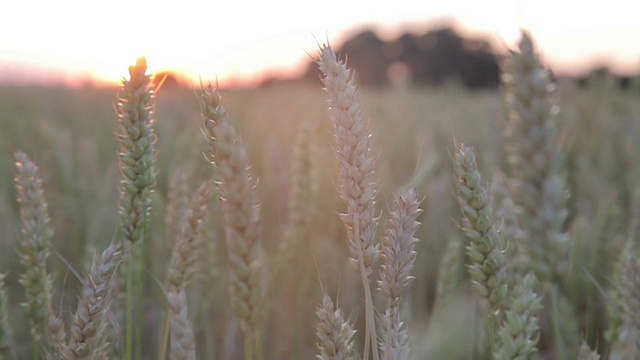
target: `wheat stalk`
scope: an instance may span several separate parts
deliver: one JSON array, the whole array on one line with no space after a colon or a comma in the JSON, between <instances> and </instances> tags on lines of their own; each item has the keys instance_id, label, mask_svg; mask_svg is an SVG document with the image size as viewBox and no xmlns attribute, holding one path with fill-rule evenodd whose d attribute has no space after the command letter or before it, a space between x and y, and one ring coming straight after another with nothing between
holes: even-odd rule
<instances>
[{"instance_id":1,"label":"wheat stalk","mask_svg":"<svg viewBox=\"0 0 640 360\"><path fill-rule=\"evenodd\" d=\"M51 294L52 288L51 279L47 272L47 262L49 255L51 239L53 235L53 230L48 213L48 208L42 185L42 181L38 175L38 167L22 152L16 152L15 157L17 172L15 179L17 194L17 200L20 206L20 211L22 239L20 243L20 250L21 262L25 269L20 278L20 282L26 290L26 301L23 305L31 326L31 334L36 342L40 342L42 330L51 311ZM34 351L38 352L37 345Z\"/></svg>"},{"instance_id":2,"label":"wheat stalk","mask_svg":"<svg viewBox=\"0 0 640 360\"><path fill-rule=\"evenodd\" d=\"M436 302L438 303L446 301L448 297L453 295L464 277L463 237L456 234L450 234L446 239L446 247L440 263L436 288Z\"/></svg>"},{"instance_id":3,"label":"wheat stalk","mask_svg":"<svg viewBox=\"0 0 640 360\"><path fill-rule=\"evenodd\" d=\"M554 88L548 72L542 66L539 58L535 52L530 35L523 31L519 46L520 53L514 53L505 64L504 84L506 89L505 98L508 109L508 120L505 131L507 145L508 161L512 170L513 201L520 209L522 226L527 235L527 241L522 244L527 250L527 254L538 278L543 282L557 282L566 278L569 267L568 257L570 239L563 229L568 213L566 206L568 192L562 172L562 161L557 139L556 115L558 110L552 99Z\"/></svg>"},{"instance_id":4,"label":"wheat stalk","mask_svg":"<svg viewBox=\"0 0 640 360\"><path fill-rule=\"evenodd\" d=\"M221 102L219 91L209 86L201 90L200 94L207 138L209 142L214 165L219 179L218 187L221 195L225 222L226 241L229 258L230 291L234 310L240 319L245 336L245 356L247 360L253 357L253 344L255 340L257 356L261 358L261 338L259 331L260 304L263 292L260 277L263 260L260 237L259 207L254 183L251 176L246 152Z\"/></svg>"},{"instance_id":5,"label":"wheat stalk","mask_svg":"<svg viewBox=\"0 0 640 360\"><path fill-rule=\"evenodd\" d=\"M374 360L378 360L377 341L373 302L369 283L371 274L380 256L380 247L376 240L376 231L379 219L375 216L376 190L374 181L374 158L371 154L369 142L370 134L362 113L360 95L354 82L351 73L344 62L338 60L337 56L329 46L323 46L317 63L324 76L322 80L328 95L329 112L333 122L340 181L340 196L347 205L347 212L340 215L348 233L347 240L351 262L360 274L364 290L366 310L366 329L364 351L364 360L368 359L368 355L371 347Z\"/></svg>"},{"instance_id":6,"label":"wheat stalk","mask_svg":"<svg viewBox=\"0 0 640 360\"><path fill-rule=\"evenodd\" d=\"M563 292L569 276L571 239L564 226L569 214L567 204L569 195L564 172L563 155L558 136L557 116L558 108L553 97L556 90L548 72L542 65L530 35L523 30L518 52L513 52L504 65L505 99L508 119L505 130L507 159L511 169L511 192L523 232L523 241L518 246L526 257L528 269L532 269L543 286L550 286L548 313L554 313L552 319L555 350L561 360L575 355L579 346L576 318L570 315L576 311ZM561 305L567 309L560 311ZM571 355L565 355L568 350Z\"/></svg>"},{"instance_id":7,"label":"wheat stalk","mask_svg":"<svg viewBox=\"0 0 640 360\"><path fill-rule=\"evenodd\" d=\"M283 233L283 239L278 242L277 252L270 262L270 285L268 289L267 299L274 299L269 306L270 311L274 309L274 326L281 329L278 333L278 343L277 348L274 352L276 357L285 357L284 352L293 350L296 338L300 338L299 328L306 319L309 292L313 289L313 282L305 279L313 277L310 273L313 269L309 261L312 257L310 235L307 229L315 213L317 189L319 184L314 156L314 144L312 121L306 119L301 122L292 150L291 159L291 183L288 208L288 218ZM295 267L295 272L289 271Z\"/></svg>"},{"instance_id":8,"label":"wheat stalk","mask_svg":"<svg viewBox=\"0 0 640 360\"><path fill-rule=\"evenodd\" d=\"M208 211L214 188L212 181L206 181L198 188L184 217L184 221L177 226L181 229L177 238L174 242L169 270L169 288L167 292L167 299L169 311L171 359L195 359L195 342L191 323L188 318L188 304L186 296L186 286L191 280L198 267L198 261L204 250L203 237L205 219Z\"/></svg>"},{"instance_id":9,"label":"wheat stalk","mask_svg":"<svg viewBox=\"0 0 640 360\"><path fill-rule=\"evenodd\" d=\"M413 279L411 272L416 258L415 245L419 240L413 236L421 224L416 220L421 212L415 188L403 189L397 196L388 224L386 234L382 241L382 250L380 276L378 283L379 291L388 302L388 306L384 313L380 315L379 320L380 339L379 343L380 353L383 359L393 360L408 359L410 351L407 333L400 318L400 303L402 294Z\"/></svg>"},{"instance_id":10,"label":"wheat stalk","mask_svg":"<svg viewBox=\"0 0 640 360\"><path fill-rule=\"evenodd\" d=\"M151 196L155 185L157 172L154 146L156 141L154 126L154 86L151 80L151 76L146 74L147 69L146 58L138 58L135 65L129 67L130 80L124 79L119 94L117 109L120 127L117 137L120 144L119 156L121 173L123 177L120 184L120 199L119 210L121 218L121 226L128 243L125 248L127 254L126 271L126 330L125 359L129 360L132 355L134 336L136 340L135 358L140 359L142 355L142 334L141 325L142 301L141 296L143 284L145 242L148 220L151 207ZM137 326L134 326L134 301L137 297Z\"/></svg>"}]
</instances>

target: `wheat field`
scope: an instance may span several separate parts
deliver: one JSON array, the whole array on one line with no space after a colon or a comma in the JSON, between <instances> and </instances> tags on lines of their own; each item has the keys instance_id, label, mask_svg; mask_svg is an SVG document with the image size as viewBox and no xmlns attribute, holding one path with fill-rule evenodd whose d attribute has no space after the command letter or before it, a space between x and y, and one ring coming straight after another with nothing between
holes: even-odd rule
<instances>
[{"instance_id":1,"label":"wheat field","mask_svg":"<svg viewBox=\"0 0 640 360\"><path fill-rule=\"evenodd\" d=\"M634 359L640 357L638 227L640 191L640 104L634 91L621 91L610 78L593 76L582 89L570 81L552 82L527 33L503 64L504 80L500 90L467 91L454 82L439 88L400 86L381 89L360 88L345 64L324 46L317 53L323 85L276 85L255 89L155 87L142 59L130 68L121 88L72 88L0 87L0 359L358 359Z\"/></svg>"}]
</instances>

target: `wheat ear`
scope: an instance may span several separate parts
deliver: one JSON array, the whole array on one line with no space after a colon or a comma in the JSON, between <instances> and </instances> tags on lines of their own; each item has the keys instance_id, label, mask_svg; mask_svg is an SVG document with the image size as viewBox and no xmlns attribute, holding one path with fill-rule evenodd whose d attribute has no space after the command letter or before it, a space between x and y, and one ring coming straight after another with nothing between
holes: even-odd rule
<instances>
[{"instance_id":1,"label":"wheat ear","mask_svg":"<svg viewBox=\"0 0 640 360\"><path fill-rule=\"evenodd\" d=\"M188 316L188 306L185 288L172 288L167 292L167 298L169 311L171 340L170 360L196 360L195 341L191 323Z\"/></svg>"},{"instance_id":2,"label":"wheat ear","mask_svg":"<svg viewBox=\"0 0 640 360\"><path fill-rule=\"evenodd\" d=\"M179 237L181 224L185 224L188 210L189 200L189 189L187 183L187 173L181 168L177 168L172 174L168 182L167 199L167 203L165 213L165 220L166 236L169 247L173 247L173 242Z\"/></svg>"},{"instance_id":3,"label":"wheat ear","mask_svg":"<svg viewBox=\"0 0 640 360\"><path fill-rule=\"evenodd\" d=\"M410 350L407 333L400 318L400 301L403 293L413 279L411 272L416 258L415 245L419 240L413 236L421 224L416 220L422 211L419 206L415 188L403 189L396 197L395 204L388 223L386 235L382 241L382 250L380 276L378 283L379 291L388 302L388 306L384 313L380 315L378 324L380 337L379 346L382 359L394 360L409 359Z\"/></svg>"},{"instance_id":4,"label":"wheat ear","mask_svg":"<svg viewBox=\"0 0 640 360\"><path fill-rule=\"evenodd\" d=\"M118 267L123 258L123 253L120 246L112 243L94 260L91 270L84 280L83 292L79 300L77 310L73 317L70 330L70 340L67 348L74 355L73 359L93 359L105 353L107 344L101 341L105 333L104 327L108 325L107 314L114 294L115 280Z\"/></svg>"},{"instance_id":5,"label":"wheat ear","mask_svg":"<svg viewBox=\"0 0 640 360\"><path fill-rule=\"evenodd\" d=\"M120 126L118 137L120 144L120 151L119 155L123 179L121 183L120 198L120 211L122 227L126 238L133 243L143 238L144 226L147 219L151 201L151 195L156 179L156 173L154 145L156 141L153 113L154 99L154 88L150 76L146 74L147 67L145 58L139 58L134 66L129 66L130 79L123 82L117 107Z\"/></svg>"},{"instance_id":6,"label":"wheat ear","mask_svg":"<svg viewBox=\"0 0 640 360\"><path fill-rule=\"evenodd\" d=\"M75 359L74 355L68 348L67 335L65 329L65 324L62 318L52 312L48 319L47 326L50 348L46 355L46 360L64 360Z\"/></svg>"},{"instance_id":7,"label":"wheat ear","mask_svg":"<svg viewBox=\"0 0 640 360\"><path fill-rule=\"evenodd\" d=\"M578 360L600 360L600 356L596 351L591 349L588 344L584 341L583 341L580 347L578 356Z\"/></svg>"},{"instance_id":8,"label":"wheat ear","mask_svg":"<svg viewBox=\"0 0 640 360\"><path fill-rule=\"evenodd\" d=\"M469 261L467 268L474 290L488 304L487 323L487 332L490 346L492 351L496 351L498 345L495 336L495 332L505 309L505 302L508 292L508 277L506 269L506 260L503 240L494 222L491 202L477 166L475 153L474 149L463 144L457 144L454 159L454 180L458 203L463 213L462 229L469 241L466 250Z\"/></svg>"},{"instance_id":9,"label":"wheat ear","mask_svg":"<svg viewBox=\"0 0 640 360\"><path fill-rule=\"evenodd\" d=\"M188 317L188 305L186 293L186 287L197 270L198 261L204 250L203 238L204 222L208 211L214 188L213 182L207 181L198 188L181 224L176 225L181 229L177 238L173 243L172 255L169 270L169 288L167 292L167 297L169 313L171 359L195 359L195 341L191 323Z\"/></svg>"},{"instance_id":10,"label":"wheat ear","mask_svg":"<svg viewBox=\"0 0 640 360\"><path fill-rule=\"evenodd\" d=\"M569 275L571 239L564 227L568 214L567 202L569 193L564 172L563 155L558 136L557 116L558 108L553 97L555 87L551 80L549 72L542 66L530 35L523 30L518 52L513 52L506 62L504 72L505 94L508 116L505 132L507 153L511 171L511 190L514 203L517 207L525 241L518 244L527 258L526 263L544 286L551 286L547 313L556 312L560 316L553 316L553 332L546 332L541 335L553 334L555 338L555 350L560 358L566 358L566 351L574 356L579 347L576 318L568 315L576 311L562 291ZM565 311L559 311L560 306L566 307Z\"/></svg>"},{"instance_id":11,"label":"wheat ear","mask_svg":"<svg viewBox=\"0 0 640 360\"><path fill-rule=\"evenodd\" d=\"M49 255L51 239L53 235L53 230L50 219L42 185L42 181L38 175L38 167L22 152L16 152L15 157L17 172L15 179L17 194L17 200L20 206L20 212L22 239L20 243L20 252L21 262L25 269L20 278L20 282L26 290L26 301L23 305L30 323L32 335L37 344L41 338L41 333L51 311L51 294L52 288L51 279L47 271L47 262ZM34 346L35 350L37 353L38 346Z\"/></svg>"},{"instance_id":12,"label":"wheat ear","mask_svg":"<svg viewBox=\"0 0 640 360\"><path fill-rule=\"evenodd\" d=\"M319 359L324 360L357 360L353 347L353 338L355 331L350 323L343 318L342 311L338 308L334 308L333 300L325 293L323 297L322 305L317 308L316 313L318 320L316 331L319 340L318 347L320 351Z\"/></svg>"},{"instance_id":13,"label":"wheat ear","mask_svg":"<svg viewBox=\"0 0 640 360\"><path fill-rule=\"evenodd\" d=\"M363 257L368 277L380 256L380 247L375 240L378 219L375 215L376 193L374 171L374 157L371 153L369 142L371 134L361 110L361 102L360 95L352 78L351 72L344 62L338 60L336 55L330 47L326 46L321 49L321 55L318 60L318 64L324 76L323 81L328 98L329 113L333 121L336 151L340 180L340 195L347 205L347 212L340 215L348 233L348 244L352 262L357 270L359 258ZM360 237L356 238L354 224L356 215L359 220Z\"/></svg>"},{"instance_id":14,"label":"wheat ear","mask_svg":"<svg viewBox=\"0 0 640 360\"><path fill-rule=\"evenodd\" d=\"M475 152L472 148L459 143L456 147L454 163L454 175L457 200L463 213L463 230L469 240L469 244L466 249L471 262L468 266L468 271L474 288L479 295L488 302L491 314L499 314L504 308L504 301L507 295L507 282L506 261L503 241L494 223L492 207L486 188L483 184L481 176L477 166Z\"/></svg>"},{"instance_id":15,"label":"wheat ear","mask_svg":"<svg viewBox=\"0 0 640 360\"><path fill-rule=\"evenodd\" d=\"M213 182L207 181L202 184L197 190L186 213L184 220L179 226L180 230L178 237L174 242L171 260L169 267L169 285L177 289L185 286L191 279L197 268L197 262L200 256L203 252L203 241L202 237L204 229L204 223L212 197L214 188Z\"/></svg>"},{"instance_id":16,"label":"wheat ear","mask_svg":"<svg viewBox=\"0 0 640 360\"><path fill-rule=\"evenodd\" d=\"M529 34L523 31L519 46L520 53L514 52L505 64L503 77L506 89L505 98L508 110L508 120L505 131L507 153L512 172L513 201L521 210L520 219L528 240L521 244L526 248L531 264L539 280L544 283L561 281L566 277L569 269L568 255L570 244L570 237L562 230L568 214L567 206L568 192L562 170L563 165L557 137L557 107L552 99L554 88L548 72L542 67L539 57L534 51L533 43Z\"/></svg>"},{"instance_id":17,"label":"wheat ear","mask_svg":"<svg viewBox=\"0 0 640 360\"><path fill-rule=\"evenodd\" d=\"M340 215L348 233L347 240L351 262L360 274L364 289L366 309L366 329L364 351L364 360L368 359L368 355L371 347L374 360L378 359L376 330L373 304L369 281L374 267L380 256L380 247L376 240L376 231L379 219L375 216L376 192L374 174L374 159L370 150L369 140L371 135L361 110L360 95L354 82L351 73L344 62L338 60L337 56L330 47L326 46L321 48L318 65L324 76L322 80L328 95L329 112L333 122L340 181L340 195L347 205L347 212Z\"/></svg>"},{"instance_id":18,"label":"wheat ear","mask_svg":"<svg viewBox=\"0 0 640 360\"><path fill-rule=\"evenodd\" d=\"M253 342L256 342L256 352L260 351L259 315L262 292L260 273L263 263L260 237L259 208L254 182L251 176L246 152L221 102L221 97L218 89L208 87L201 89L200 94L207 138L209 142L214 163L219 180L218 186L221 196L225 222L226 242L229 258L230 290L233 308L240 320L245 336L245 355L247 359L253 358Z\"/></svg>"},{"instance_id":19,"label":"wheat ear","mask_svg":"<svg viewBox=\"0 0 640 360\"><path fill-rule=\"evenodd\" d=\"M312 132L311 121L307 120L302 122L292 151L291 180L291 191L289 201L289 217L287 225L284 231L284 239L280 244L278 250L278 261L288 264L290 259L294 256L294 251L304 228L311 219L314 211L312 197L315 192L314 190L317 186L317 180L313 177L312 142Z\"/></svg>"},{"instance_id":20,"label":"wheat ear","mask_svg":"<svg viewBox=\"0 0 640 360\"><path fill-rule=\"evenodd\" d=\"M127 254L126 269L126 322L125 359L129 360L132 355L134 337L136 340L135 357L139 359L142 355L142 328L141 319L142 307L141 296L143 284L145 242L148 219L151 207L151 196L155 185L157 172L154 147L156 140L153 115L154 109L154 86L151 80L151 76L146 74L147 69L146 58L138 58L135 65L129 67L130 79L123 79L117 106L119 125L117 137L120 144L119 160L122 178L120 185L120 199L119 210L121 218L121 224L125 237L128 241L125 248ZM134 314L138 315L136 327L134 325ZM134 311L134 300L138 300L136 304L137 314Z\"/></svg>"},{"instance_id":21,"label":"wheat ear","mask_svg":"<svg viewBox=\"0 0 640 360\"><path fill-rule=\"evenodd\" d=\"M509 310L506 310L504 320L498 332L498 339L499 347L494 354L494 359L498 360L519 359L529 359L533 353L537 352L537 344L539 336L539 327L537 314L542 307L541 302L541 298L534 290L538 284L534 274L530 272L526 275L522 281L515 285L509 306Z\"/></svg>"}]
</instances>

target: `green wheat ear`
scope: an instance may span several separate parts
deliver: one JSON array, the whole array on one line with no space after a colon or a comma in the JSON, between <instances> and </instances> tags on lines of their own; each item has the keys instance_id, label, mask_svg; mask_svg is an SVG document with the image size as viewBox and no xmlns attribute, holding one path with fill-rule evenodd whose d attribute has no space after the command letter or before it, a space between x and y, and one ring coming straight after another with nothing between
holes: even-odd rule
<instances>
[{"instance_id":1,"label":"green wheat ear","mask_svg":"<svg viewBox=\"0 0 640 360\"><path fill-rule=\"evenodd\" d=\"M503 240L500 235L494 221L492 207L487 190L483 184L477 165L474 149L464 144L457 144L454 161L454 176L457 199L463 214L463 221L462 226L469 243L466 249L470 262L468 270L474 288L480 297L486 300L489 306L490 314L497 315L504 310L508 289L508 278L506 268L506 260Z\"/></svg>"},{"instance_id":2,"label":"green wheat ear","mask_svg":"<svg viewBox=\"0 0 640 360\"><path fill-rule=\"evenodd\" d=\"M508 111L508 119L505 130L507 158L510 165L513 189L512 194L513 200L520 212L520 219L526 238L521 244L526 250L530 265L542 283L552 282L560 283L566 279L569 269L569 249L572 241L564 229L565 220L568 216L567 201L569 195L563 170L562 154L558 144L557 133L557 107L553 99L554 85L547 70L542 67L539 57L535 52L532 39L528 33L523 32L519 47L520 53L514 52L504 65L505 69L504 83L506 88L505 99Z\"/></svg>"},{"instance_id":3,"label":"green wheat ear","mask_svg":"<svg viewBox=\"0 0 640 360\"><path fill-rule=\"evenodd\" d=\"M154 86L151 80L151 76L146 74L147 66L145 58L139 58L134 66L129 67L130 78L123 81L117 106L119 129L117 136L120 146L119 158L122 177L120 184L120 200L119 209L122 229L126 239L125 248L127 260L125 261L126 281L126 330L125 359L131 360L134 336L136 340L135 359L142 357L142 331L141 316L136 320L137 324L134 328L134 298L137 298L137 312L142 313L142 294L144 275L145 260L144 255L152 196L156 180L156 156L154 148L156 140L153 115L154 105Z\"/></svg>"},{"instance_id":4,"label":"green wheat ear","mask_svg":"<svg viewBox=\"0 0 640 360\"><path fill-rule=\"evenodd\" d=\"M134 66L129 66L130 80L124 80L119 95L119 100L117 105L120 128L118 135L120 146L119 156L123 178L120 191L120 207L121 223L126 239L133 243L142 238L151 203L151 194L156 181L156 164L154 147L156 140L153 115L154 97L154 87L150 76L146 74L147 67L145 58L139 58Z\"/></svg>"},{"instance_id":5,"label":"green wheat ear","mask_svg":"<svg viewBox=\"0 0 640 360\"><path fill-rule=\"evenodd\" d=\"M24 267L24 272L19 279L26 292L26 301L23 305L31 326L31 333L37 344L40 340L42 331L51 312L51 296L52 282L47 270L47 265L50 249L50 243L53 236L53 231L41 179L38 174L38 167L22 152L16 152L15 157L17 172L15 181L20 211L22 238L20 244L20 250L21 262ZM38 346L34 346L37 352Z\"/></svg>"}]
</instances>

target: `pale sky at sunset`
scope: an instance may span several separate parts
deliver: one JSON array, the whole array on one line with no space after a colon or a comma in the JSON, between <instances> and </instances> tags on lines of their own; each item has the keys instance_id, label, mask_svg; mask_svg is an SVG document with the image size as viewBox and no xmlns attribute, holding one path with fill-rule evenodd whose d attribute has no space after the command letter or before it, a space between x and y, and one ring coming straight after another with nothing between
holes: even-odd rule
<instances>
[{"instance_id":1,"label":"pale sky at sunset","mask_svg":"<svg viewBox=\"0 0 640 360\"><path fill-rule=\"evenodd\" d=\"M173 1L127 0L93 1L81 0L21 0L4 3L0 23L0 81L36 73L39 79L50 80L61 73L69 82L80 75L116 82L126 75L126 69L138 56L146 55L150 71L169 69L190 76L192 81L218 79L221 83L232 77L244 81L266 70L291 71L308 59L307 53L315 54L317 43L327 39L338 45L343 34L367 23L383 30L392 31L401 25L425 26L430 21L454 20L464 31L479 32L497 44L515 45L521 28L529 29L545 61L556 71L579 71L595 59L602 63L607 62L614 71L637 72L640 68L640 23L637 19L638 10L631 1L611 0L604 2L545 0L421 1L409 0L375 1L324 0L312 2L296 0L227 1L187 0Z\"/></svg>"}]
</instances>

